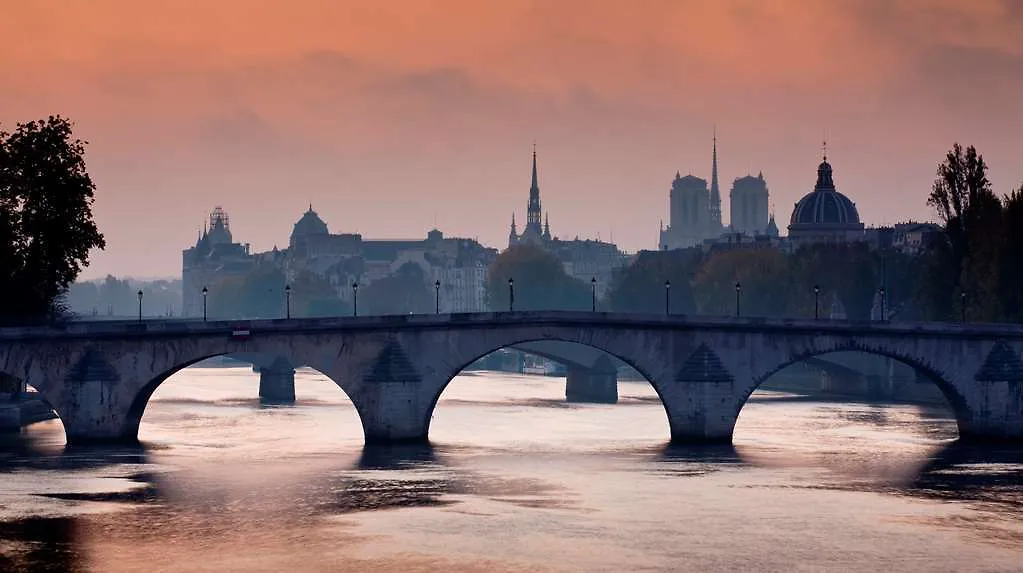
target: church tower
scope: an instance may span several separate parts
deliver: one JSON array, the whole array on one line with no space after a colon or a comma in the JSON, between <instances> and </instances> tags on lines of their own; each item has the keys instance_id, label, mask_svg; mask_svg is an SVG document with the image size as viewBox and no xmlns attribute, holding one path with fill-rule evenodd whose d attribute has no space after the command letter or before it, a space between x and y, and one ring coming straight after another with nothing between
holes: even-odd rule
<instances>
[{"instance_id":1,"label":"church tower","mask_svg":"<svg viewBox=\"0 0 1023 573\"><path fill-rule=\"evenodd\" d=\"M527 222L525 232L526 236L534 236L538 237L542 235L542 214L540 198L540 193L538 185L537 162L536 150L534 145L532 161L532 176L527 209Z\"/></svg>"},{"instance_id":2,"label":"church tower","mask_svg":"<svg viewBox=\"0 0 1023 573\"><path fill-rule=\"evenodd\" d=\"M721 198L719 185L716 140L716 127L715 125L713 139L712 164L712 168L710 192L710 219L709 223L710 227L710 236L715 236L722 230L721 203Z\"/></svg>"}]
</instances>

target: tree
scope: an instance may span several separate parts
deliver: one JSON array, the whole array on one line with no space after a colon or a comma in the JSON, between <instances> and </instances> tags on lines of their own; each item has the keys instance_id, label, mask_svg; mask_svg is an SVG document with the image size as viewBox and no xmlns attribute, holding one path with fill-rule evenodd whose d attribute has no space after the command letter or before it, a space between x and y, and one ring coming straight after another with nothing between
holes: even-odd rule
<instances>
[{"instance_id":1,"label":"tree","mask_svg":"<svg viewBox=\"0 0 1023 573\"><path fill-rule=\"evenodd\" d=\"M947 154L945 161L937 168L937 176L927 203L936 209L943 224L957 223L961 226L965 223L964 215L975 201L982 195L990 193L990 182L987 177L987 165L971 144L965 151L957 141Z\"/></svg>"},{"instance_id":2,"label":"tree","mask_svg":"<svg viewBox=\"0 0 1023 573\"><path fill-rule=\"evenodd\" d=\"M433 294L427 289L426 278L422 268L417 264L409 262L399 267L395 273L368 284L364 289L362 308L366 314L376 315L393 314L422 313L433 312L434 304Z\"/></svg>"},{"instance_id":3,"label":"tree","mask_svg":"<svg viewBox=\"0 0 1023 573\"><path fill-rule=\"evenodd\" d=\"M35 322L59 314L62 308L61 297L87 263L91 249L105 248L105 241L94 223L91 210L94 199L95 186L85 168L84 155L85 142L72 137L72 123L58 115L45 120L18 124L12 133L0 131L0 291L6 295L0 299L0 319L6 322Z\"/></svg>"},{"instance_id":4,"label":"tree","mask_svg":"<svg viewBox=\"0 0 1023 573\"><path fill-rule=\"evenodd\" d=\"M881 284L881 269L884 253L872 252L868 244L861 243L821 243L805 246L794 252L792 264L796 278L793 284L793 294L804 301L813 301L810 295L814 284L821 288L820 300L823 304L837 295L847 318L865 320L869 318ZM804 302L800 315L808 316L807 307ZM831 310L822 306L821 311L825 316Z\"/></svg>"},{"instance_id":5,"label":"tree","mask_svg":"<svg viewBox=\"0 0 1023 573\"><path fill-rule=\"evenodd\" d=\"M257 266L245 275L224 278L209 287L208 313L210 317L225 318L279 318L285 315L285 287L287 283L284 273L274 265L268 263Z\"/></svg>"},{"instance_id":6,"label":"tree","mask_svg":"<svg viewBox=\"0 0 1023 573\"><path fill-rule=\"evenodd\" d=\"M322 317L346 315L350 313L350 307L341 300L329 282L320 276L308 270L302 270L296 277L291 287L291 313L293 317Z\"/></svg>"},{"instance_id":7,"label":"tree","mask_svg":"<svg viewBox=\"0 0 1023 573\"><path fill-rule=\"evenodd\" d=\"M987 165L972 145L964 151L957 142L939 166L928 204L934 207L945 228L943 239L932 244L926 256L929 266L924 272L931 284L922 289L926 299L924 304L935 312L934 318L950 319L954 309L962 309L962 300L965 300L969 317L974 320L997 320L1003 317L1003 306L1001 302L1005 289L1000 283L1005 276L1001 262L1006 242L1002 203L994 194L987 176Z\"/></svg>"},{"instance_id":8,"label":"tree","mask_svg":"<svg viewBox=\"0 0 1023 573\"><path fill-rule=\"evenodd\" d=\"M1003 198L1002 225L1003 233L1002 237L1003 245L1000 274L1000 296L1005 320L1013 322L1023 322L1023 182L1020 187Z\"/></svg>"},{"instance_id":9,"label":"tree","mask_svg":"<svg viewBox=\"0 0 1023 573\"><path fill-rule=\"evenodd\" d=\"M788 259L777 249L735 249L713 253L700 268L693 280L693 291L699 313L711 315L733 315L736 309L736 281L740 284L740 313L744 315L767 316L786 316L790 314L791 276Z\"/></svg>"},{"instance_id":10,"label":"tree","mask_svg":"<svg viewBox=\"0 0 1023 573\"><path fill-rule=\"evenodd\" d=\"M692 314L696 312L696 306L690 284L704 258L703 252L698 249L665 251L642 251L631 265L617 272L613 279L606 297L608 305L614 311L657 314L665 312L665 281L669 281L671 286L668 291L670 299L670 312L680 314Z\"/></svg>"},{"instance_id":11,"label":"tree","mask_svg":"<svg viewBox=\"0 0 1023 573\"><path fill-rule=\"evenodd\" d=\"M546 251L532 246L519 245L511 247L499 254L489 268L487 289L490 308L497 311L508 309L510 293L508 279L514 279L514 309L519 310L586 310L590 308L591 300L590 286L568 275L558 259Z\"/></svg>"}]
</instances>

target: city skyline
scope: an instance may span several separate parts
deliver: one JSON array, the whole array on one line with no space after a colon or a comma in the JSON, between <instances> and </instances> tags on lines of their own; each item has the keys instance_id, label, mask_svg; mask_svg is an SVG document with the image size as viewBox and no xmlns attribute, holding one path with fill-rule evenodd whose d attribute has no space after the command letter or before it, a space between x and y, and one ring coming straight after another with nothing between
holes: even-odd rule
<instances>
[{"instance_id":1,"label":"city skyline","mask_svg":"<svg viewBox=\"0 0 1023 573\"><path fill-rule=\"evenodd\" d=\"M233 212L235 233L260 251L281 245L295 219L311 201L336 232L358 232L368 237L419 237L434 225L450 236L476 237L488 246L505 244L510 212L523 210L532 141L538 141L545 209L558 236L611 239L629 251L654 248L656 223L667 218L669 189L674 171L710 178L710 140L716 123L722 189L738 176L764 172L781 228L796 200L812 189L822 139L826 137L839 188L855 202L865 222L872 225L933 218L925 202L936 167L953 141L976 145L989 163L996 193L1006 193L1023 179L1011 142L1023 126L1023 111L1013 102L1023 86L1022 11L1017 3L990 0L961 7L952 2L842 3L651 2L640 11L612 2L480 5L464 2L392 4L370 12L355 4L311 2L247 4L245 20L236 18L240 3L168 6L160 16L126 2L13 4L0 28L18 49L0 53L0 67L14 88L0 94L5 126L58 112L76 121L76 134L89 142L87 164L97 184L96 219L109 244L83 275L171 276L210 209L219 203Z\"/></svg>"}]
</instances>

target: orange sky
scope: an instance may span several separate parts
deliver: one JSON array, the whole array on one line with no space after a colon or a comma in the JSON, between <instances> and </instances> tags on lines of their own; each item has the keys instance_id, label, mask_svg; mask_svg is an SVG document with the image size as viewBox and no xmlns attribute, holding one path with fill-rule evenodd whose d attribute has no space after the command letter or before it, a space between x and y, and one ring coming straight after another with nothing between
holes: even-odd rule
<instances>
[{"instance_id":1,"label":"orange sky","mask_svg":"<svg viewBox=\"0 0 1023 573\"><path fill-rule=\"evenodd\" d=\"M0 121L4 126L56 112L76 120L78 135L90 141L87 162L99 189L94 213L109 243L84 275L179 275L181 249L191 244L206 213L218 203L229 211L236 239L262 249L285 244L292 225L310 201L334 231L356 231L367 237L420 237L435 224L450 235L473 236L493 246L505 246L511 211L524 218L532 141L538 142L542 197L556 235L613 238L628 251L655 247L658 222L667 216L667 192L675 170L710 177L710 133L717 124L726 223L727 190L735 177L763 170L783 228L794 201L812 188L823 136L827 134L838 187L855 201L868 225L931 216L924 202L937 164L954 141L977 145L992 166L991 178L1000 194L1023 181L1019 147L1023 124L1023 4L1017 0L744 0L695 2L684 0L432 1L236 0L1 0L0 31L7 47L0 52Z\"/></svg>"}]
</instances>

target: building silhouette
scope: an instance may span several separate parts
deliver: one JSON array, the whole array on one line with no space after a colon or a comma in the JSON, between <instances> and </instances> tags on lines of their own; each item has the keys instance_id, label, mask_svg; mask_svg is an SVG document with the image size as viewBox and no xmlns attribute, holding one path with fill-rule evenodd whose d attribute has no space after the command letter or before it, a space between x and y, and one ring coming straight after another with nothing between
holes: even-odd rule
<instances>
[{"instance_id":1,"label":"building silhouette","mask_svg":"<svg viewBox=\"0 0 1023 573\"><path fill-rule=\"evenodd\" d=\"M749 175L735 179L729 195L730 207L730 217L729 226L732 232L736 232L754 236L764 234L769 234L769 224L771 220L769 213L769 191L763 176L762 172L755 177ZM777 236L777 229L776 224L774 231Z\"/></svg>"},{"instance_id":2,"label":"building silhouette","mask_svg":"<svg viewBox=\"0 0 1023 573\"><path fill-rule=\"evenodd\" d=\"M220 206L214 209L195 246L183 251L182 280L183 316L202 316L202 287L212 290L225 279L247 276L257 265L268 264L280 268L290 283L303 272L311 272L328 282L339 300L352 303L354 282L364 286L393 274L404 265L410 263L421 267L425 288L432 289L439 280L438 297L441 309L446 312L478 312L487 310L486 270L497 254L496 249L486 248L473 239L445 237L438 229L431 230L425 239L367 240L355 233L331 233L327 225L310 205L294 225L286 248L251 254L249 244L240 244L233 241L226 212Z\"/></svg>"},{"instance_id":3,"label":"building silhouette","mask_svg":"<svg viewBox=\"0 0 1023 573\"><path fill-rule=\"evenodd\" d=\"M554 255L560 262L568 275L587 283L595 279L596 294L601 297L611 282L615 270L628 264L630 259L612 243L598 240L586 239L563 239L552 235L548 215L544 212L541 226L542 206L538 182L537 153L534 145L532 160L531 182L527 202L526 225L521 234L517 232L515 213L512 214L508 243L509 248L524 245L540 248Z\"/></svg>"},{"instance_id":4,"label":"building silhouette","mask_svg":"<svg viewBox=\"0 0 1023 573\"><path fill-rule=\"evenodd\" d=\"M833 170L825 152L817 171L817 179L814 189L795 204L790 220L788 238L794 248L807 244L856 242L866 240L864 225L860 220L856 205L847 197L838 191L833 181Z\"/></svg>"},{"instance_id":5,"label":"building silhouette","mask_svg":"<svg viewBox=\"0 0 1023 573\"><path fill-rule=\"evenodd\" d=\"M229 217L222 207L218 206L210 213L207 223L197 239L195 245L182 251L182 316L201 316L203 301L202 289L218 281L248 274L254 266L255 258L251 255L249 245L234 242L230 227Z\"/></svg>"},{"instance_id":6,"label":"building silhouette","mask_svg":"<svg viewBox=\"0 0 1023 573\"><path fill-rule=\"evenodd\" d=\"M721 200L718 177L716 133L713 140L711 181L709 188L706 180L691 174L683 176L677 171L669 193L669 224L667 228L661 228L659 235L659 249L664 250L686 248L698 245L707 240L719 237L723 231L721 216Z\"/></svg>"},{"instance_id":7,"label":"building silhouette","mask_svg":"<svg viewBox=\"0 0 1023 573\"><path fill-rule=\"evenodd\" d=\"M534 145L532 160L532 169L531 184L527 204L527 220L525 228L521 235L517 234L516 229L515 217L513 212L508 246L523 245L541 246L552 240L549 224L549 215L541 227L541 220L542 214L540 192L538 183L537 160L536 150Z\"/></svg>"}]
</instances>

